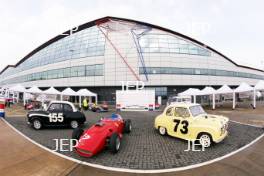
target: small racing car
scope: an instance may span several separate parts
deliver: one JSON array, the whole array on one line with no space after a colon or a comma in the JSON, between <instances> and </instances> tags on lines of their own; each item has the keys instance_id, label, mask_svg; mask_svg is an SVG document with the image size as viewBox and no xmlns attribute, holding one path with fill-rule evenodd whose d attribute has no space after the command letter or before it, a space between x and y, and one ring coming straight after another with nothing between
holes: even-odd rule
<instances>
[{"instance_id":1,"label":"small racing car","mask_svg":"<svg viewBox=\"0 0 264 176\"><path fill-rule=\"evenodd\" d=\"M94 112L108 112L108 105L102 104L104 105L99 105L92 103L90 103L89 106L89 110L93 111Z\"/></svg>"},{"instance_id":2,"label":"small racing car","mask_svg":"<svg viewBox=\"0 0 264 176\"><path fill-rule=\"evenodd\" d=\"M228 133L227 129L229 120L227 117L216 115L212 115L208 114L203 110L202 106L198 104L186 103L175 103L165 108L164 112L160 115L156 117L155 122L155 127L162 136L167 134L171 136L187 140L200 142L201 146L208 147L213 143L218 143L222 141L226 137Z\"/></svg>"},{"instance_id":3,"label":"small racing car","mask_svg":"<svg viewBox=\"0 0 264 176\"><path fill-rule=\"evenodd\" d=\"M37 130L41 129L44 126L69 126L74 129L78 127L86 121L86 118L84 114L76 109L76 108L71 102L63 101L51 101L46 110L41 110L29 111L27 115L27 118L28 124L32 125L33 128Z\"/></svg>"},{"instance_id":4,"label":"small racing car","mask_svg":"<svg viewBox=\"0 0 264 176\"><path fill-rule=\"evenodd\" d=\"M132 128L131 120L124 120L120 115L116 114L113 114L109 117L107 117L103 118L94 125L88 129L84 130L80 128L74 129L73 133L72 134L72 139L78 140L77 144L75 145L75 149L77 153L81 156L87 157L91 157L95 155L101 151L105 148L109 148L112 153L116 153L119 151L122 137L123 137L123 133L130 133Z\"/></svg>"},{"instance_id":5,"label":"small racing car","mask_svg":"<svg viewBox=\"0 0 264 176\"><path fill-rule=\"evenodd\" d=\"M27 110L40 109L41 105L40 107L40 102L34 101L29 101L31 102L26 103L24 107L26 111Z\"/></svg>"},{"instance_id":6,"label":"small racing car","mask_svg":"<svg viewBox=\"0 0 264 176\"><path fill-rule=\"evenodd\" d=\"M101 106L104 110L108 111L109 108L107 102L104 101Z\"/></svg>"}]
</instances>

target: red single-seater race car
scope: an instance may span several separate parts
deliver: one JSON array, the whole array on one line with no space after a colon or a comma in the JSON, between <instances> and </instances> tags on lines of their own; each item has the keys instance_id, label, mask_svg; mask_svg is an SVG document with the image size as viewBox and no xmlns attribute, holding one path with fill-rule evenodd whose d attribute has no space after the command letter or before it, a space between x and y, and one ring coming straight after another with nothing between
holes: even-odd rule
<instances>
[{"instance_id":1,"label":"red single-seater race car","mask_svg":"<svg viewBox=\"0 0 264 176\"><path fill-rule=\"evenodd\" d=\"M72 138L78 140L77 144L75 145L75 149L77 153L81 156L88 157L95 155L101 151L105 148L108 148L112 153L116 153L119 151L122 137L123 137L123 133L130 133L132 128L131 119L125 120L118 114L113 114L109 117L107 117L103 118L90 128L84 131L83 129L78 128L74 130L72 134Z\"/></svg>"}]
</instances>

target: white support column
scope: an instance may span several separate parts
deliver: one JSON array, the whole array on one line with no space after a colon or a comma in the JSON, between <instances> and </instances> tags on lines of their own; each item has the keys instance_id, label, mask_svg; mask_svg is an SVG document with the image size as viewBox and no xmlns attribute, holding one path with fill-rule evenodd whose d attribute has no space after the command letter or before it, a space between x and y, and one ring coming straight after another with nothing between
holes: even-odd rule
<instances>
[{"instance_id":1,"label":"white support column","mask_svg":"<svg viewBox=\"0 0 264 176\"><path fill-rule=\"evenodd\" d=\"M63 95L61 93L60 95L60 99L62 102L63 98Z\"/></svg>"},{"instance_id":2,"label":"white support column","mask_svg":"<svg viewBox=\"0 0 264 176\"><path fill-rule=\"evenodd\" d=\"M253 107L255 110L256 106L256 91L254 87L253 94Z\"/></svg>"},{"instance_id":3,"label":"white support column","mask_svg":"<svg viewBox=\"0 0 264 176\"><path fill-rule=\"evenodd\" d=\"M213 96L212 100L213 98L212 108L214 111L215 107L215 94L211 95Z\"/></svg>"},{"instance_id":4,"label":"white support column","mask_svg":"<svg viewBox=\"0 0 264 176\"><path fill-rule=\"evenodd\" d=\"M193 95L194 99L194 103L196 103L196 95Z\"/></svg>"},{"instance_id":5,"label":"white support column","mask_svg":"<svg viewBox=\"0 0 264 176\"><path fill-rule=\"evenodd\" d=\"M232 108L234 111L235 107L235 92L233 90L233 106Z\"/></svg>"},{"instance_id":6,"label":"white support column","mask_svg":"<svg viewBox=\"0 0 264 176\"><path fill-rule=\"evenodd\" d=\"M93 97L89 96L89 103L92 103L92 98Z\"/></svg>"}]
</instances>

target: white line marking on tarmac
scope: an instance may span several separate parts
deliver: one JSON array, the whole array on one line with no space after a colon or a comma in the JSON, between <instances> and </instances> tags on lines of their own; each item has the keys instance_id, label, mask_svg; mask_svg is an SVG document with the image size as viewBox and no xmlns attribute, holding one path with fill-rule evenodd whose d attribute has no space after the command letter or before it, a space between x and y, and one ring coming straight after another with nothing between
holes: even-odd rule
<instances>
[{"instance_id":1,"label":"white line marking on tarmac","mask_svg":"<svg viewBox=\"0 0 264 176\"><path fill-rule=\"evenodd\" d=\"M89 163L84 161L81 161L77 159L72 158L56 152L36 142L25 135L10 124L4 119L2 118L3 121L10 127L19 134L25 138L29 141L45 150L54 154L58 156L69 160L74 162L92 167L99 169L103 169L109 171L119 172L134 173L144 174L159 173L164 173L182 171L192 169L211 164L219 161L229 157L249 147L255 143L263 137L264 137L264 133L252 141L248 144L244 146L239 149L221 157L215 158L215 159L204 162L197 164L181 167L169 169L146 170L128 169L123 168L119 168L104 166L96 164ZM234 121L232 121L236 123L238 122ZM244 125L246 124L241 124Z\"/></svg>"},{"instance_id":2,"label":"white line marking on tarmac","mask_svg":"<svg viewBox=\"0 0 264 176\"><path fill-rule=\"evenodd\" d=\"M232 122L244 125L255 127L259 128L263 128L263 126L256 125L244 123L232 120L229 120Z\"/></svg>"}]
</instances>

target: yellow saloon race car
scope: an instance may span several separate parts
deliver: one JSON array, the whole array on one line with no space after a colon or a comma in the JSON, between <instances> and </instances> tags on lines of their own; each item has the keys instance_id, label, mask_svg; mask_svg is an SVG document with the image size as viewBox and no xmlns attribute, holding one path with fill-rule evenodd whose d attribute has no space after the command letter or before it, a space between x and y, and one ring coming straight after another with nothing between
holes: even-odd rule
<instances>
[{"instance_id":1,"label":"yellow saloon race car","mask_svg":"<svg viewBox=\"0 0 264 176\"><path fill-rule=\"evenodd\" d=\"M176 103L178 104L173 104L165 108L164 112L160 115L156 117L155 122L155 127L162 136L167 134L171 136L188 140L192 141L199 140L201 145L205 147L209 147L213 142L218 143L222 141L228 134L227 130L228 124L229 119L227 117L207 114L204 110L199 104L185 103Z\"/></svg>"}]
</instances>

